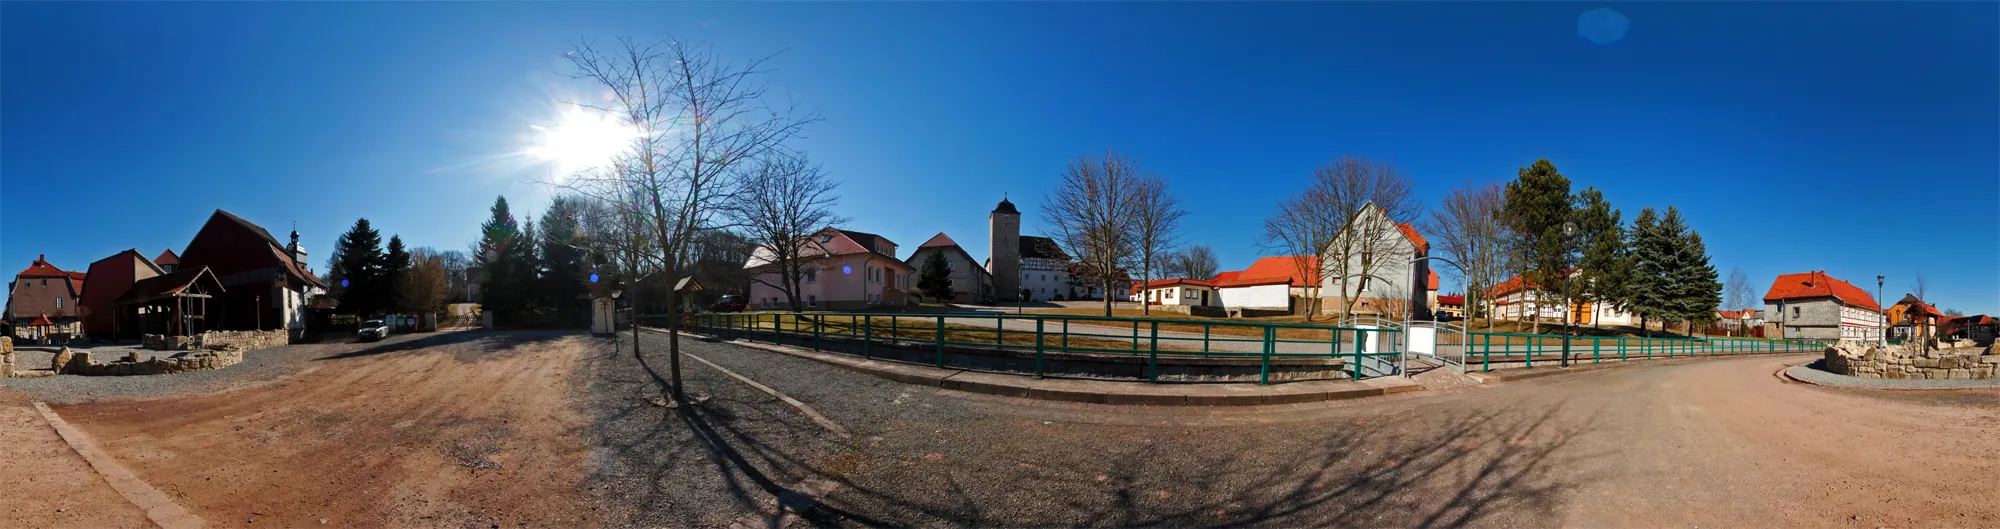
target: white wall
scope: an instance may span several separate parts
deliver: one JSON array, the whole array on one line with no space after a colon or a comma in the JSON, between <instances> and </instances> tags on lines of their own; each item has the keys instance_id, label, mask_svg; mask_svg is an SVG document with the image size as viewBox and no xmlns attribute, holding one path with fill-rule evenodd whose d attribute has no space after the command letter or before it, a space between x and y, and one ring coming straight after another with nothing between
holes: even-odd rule
<instances>
[{"instance_id":1,"label":"white wall","mask_svg":"<svg viewBox=\"0 0 2000 529\"><path fill-rule=\"evenodd\" d=\"M1283 283L1276 284L1222 288L1218 289L1220 296L1220 305L1229 308L1261 308L1284 309L1289 307L1290 287Z\"/></svg>"}]
</instances>

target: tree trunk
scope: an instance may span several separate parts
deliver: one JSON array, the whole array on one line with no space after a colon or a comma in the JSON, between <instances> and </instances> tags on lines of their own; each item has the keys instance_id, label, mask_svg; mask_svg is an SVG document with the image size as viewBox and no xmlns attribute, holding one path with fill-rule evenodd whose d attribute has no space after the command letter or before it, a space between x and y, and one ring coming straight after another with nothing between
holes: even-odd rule
<instances>
[{"instance_id":1,"label":"tree trunk","mask_svg":"<svg viewBox=\"0 0 2000 529\"><path fill-rule=\"evenodd\" d=\"M1142 270L1142 285L1146 285L1146 289L1150 287L1150 270ZM1150 303L1141 303L1142 307L1142 314L1148 316L1150 315Z\"/></svg>"},{"instance_id":2,"label":"tree trunk","mask_svg":"<svg viewBox=\"0 0 2000 529\"><path fill-rule=\"evenodd\" d=\"M1113 283L1112 279L1107 278L1103 280L1104 290L1104 317L1110 317L1113 309L1113 300L1110 294Z\"/></svg>"},{"instance_id":3,"label":"tree trunk","mask_svg":"<svg viewBox=\"0 0 2000 529\"><path fill-rule=\"evenodd\" d=\"M678 274L670 272L665 279L670 286L667 297L668 301L668 318L669 356L671 395L675 402L685 404L685 395L683 389L680 360L679 335L679 311L675 309L679 301L679 292L671 286L678 282Z\"/></svg>"}]
</instances>

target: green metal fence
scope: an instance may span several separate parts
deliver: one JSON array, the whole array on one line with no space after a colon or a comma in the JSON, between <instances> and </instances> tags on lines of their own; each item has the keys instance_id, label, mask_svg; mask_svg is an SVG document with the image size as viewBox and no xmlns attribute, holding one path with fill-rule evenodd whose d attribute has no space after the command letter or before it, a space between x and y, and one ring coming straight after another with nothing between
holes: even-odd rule
<instances>
[{"instance_id":1,"label":"green metal fence","mask_svg":"<svg viewBox=\"0 0 2000 529\"><path fill-rule=\"evenodd\" d=\"M1569 356L1572 363L1682 358L1686 357L1819 352L1837 340L1782 340L1749 338L1605 337L1489 332L1466 332L1465 337L1468 364L1477 361L1480 371L1491 371L1493 364L1520 363L1531 369L1537 362L1561 361L1565 339L1569 346Z\"/></svg>"},{"instance_id":2,"label":"green metal fence","mask_svg":"<svg viewBox=\"0 0 2000 529\"><path fill-rule=\"evenodd\" d=\"M1159 358L1261 358L1260 383L1269 383L1272 360L1288 358L1329 358L1344 361L1352 379L1395 374L1378 368L1375 373L1365 373L1362 364L1392 365L1387 359L1402 356L1401 330L1318 325L1058 315L1015 315L992 313L796 313L700 313L687 316L688 328L763 334L809 340L816 351L827 338L859 339L862 357L871 357L874 346L928 347L935 352L934 365L944 367L946 346L972 347L1034 352L1034 376L1045 375L1045 356L1051 353L1079 353L1146 356L1146 380L1157 382Z\"/></svg>"}]
</instances>

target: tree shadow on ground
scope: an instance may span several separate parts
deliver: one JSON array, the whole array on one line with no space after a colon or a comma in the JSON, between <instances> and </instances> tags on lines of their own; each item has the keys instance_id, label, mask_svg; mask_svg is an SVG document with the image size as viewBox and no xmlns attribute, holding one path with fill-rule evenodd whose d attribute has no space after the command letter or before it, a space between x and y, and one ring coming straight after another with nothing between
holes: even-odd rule
<instances>
[{"instance_id":1,"label":"tree shadow on ground","mask_svg":"<svg viewBox=\"0 0 2000 529\"><path fill-rule=\"evenodd\" d=\"M456 350L458 360L468 362L489 358L491 354L520 350L521 346L553 342L570 336L584 336L580 331L559 331L534 330L530 331L461 331L432 333L404 340L391 339L353 350L321 357L315 360L337 360L419 350L426 348L470 343L478 346ZM333 344L337 346L353 346L344 344Z\"/></svg>"}]
</instances>

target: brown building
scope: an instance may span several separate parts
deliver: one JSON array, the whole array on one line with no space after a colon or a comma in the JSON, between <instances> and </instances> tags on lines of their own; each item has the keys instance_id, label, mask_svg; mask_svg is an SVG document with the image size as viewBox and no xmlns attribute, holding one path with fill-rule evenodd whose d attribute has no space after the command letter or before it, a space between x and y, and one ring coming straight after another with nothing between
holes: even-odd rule
<instances>
[{"instance_id":1,"label":"brown building","mask_svg":"<svg viewBox=\"0 0 2000 529\"><path fill-rule=\"evenodd\" d=\"M179 256L178 271L189 271L204 267L210 270L226 293L207 300L205 326L214 329L244 330L292 329L294 333L303 331L305 309L310 297L325 293L325 285L304 265L305 253L298 243L298 233L292 232L290 245L283 244L262 227L218 208Z\"/></svg>"},{"instance_id":2,"label":"brown building","mask_svg":"<svg viewBox=\"0 0 2000 529\"><path fill-rule=\"evenodd\" d=\"M88 270L88 276L93 279L81 295L81 304L84 308L83 319L85 331L93 337L114 339L136 339L138 335L132 326L122 325L113 302L124 296L135 283L153 277L164 275L172 271L139 253L136 249L130 249L92 263ZM173 256L172 251L162 253L163 258Z\"/></svg>"},{"instance_id":3,"label":"brown building","mask_svg":"<svg viewBox=\"0 0 2000 529\"><path fill-rule=\"evenodd\" d=\"M171 273L178 270L179 262L179 257L172 249L167 249L151 260L153 263L165 273Z\"/></svg>"},{"instance_id":4,"label":"brown building","mask_svg":"<svg viewBox=\"0 0 2000 529\"><path fill-rule=\"evenodd\" d=\"M80 295L85 283L86 273L64 271L47 262L44 255L37 258L25 269L18 273L9 287L7 319L12 325L14 337L39 341L66 342L71 338L83 336L84 330L81 322Z\"/></svg>"}]
</instances>

